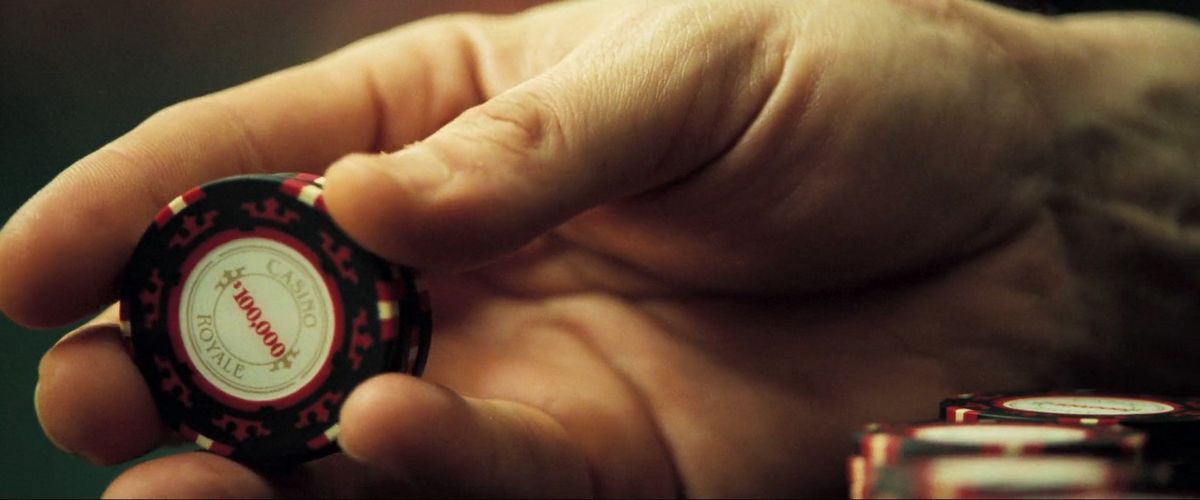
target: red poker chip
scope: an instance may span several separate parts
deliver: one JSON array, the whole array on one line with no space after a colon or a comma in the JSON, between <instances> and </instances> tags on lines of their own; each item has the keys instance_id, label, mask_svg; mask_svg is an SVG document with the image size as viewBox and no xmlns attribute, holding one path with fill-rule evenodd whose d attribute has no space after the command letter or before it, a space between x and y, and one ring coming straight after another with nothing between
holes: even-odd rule
<instances>
[{"instance_id":1,"label":"red poker chip","mask_svg":"<svg viewBox=\"0 0 1200 500\"><path fill-rule=\"evenodd\" d=\"M1145 432L1148 437L1146 456L1156 459L1200 458L1200 398L1118 393L1084 390L1064 390L1040 393L990 393L962 394L942 401L940 408L942 420L957 423L993 420L1004 421L1047 422L1091 426L1120 425Z\"/></svg>"},{"instance_id":2,"label":"red poker chip","mask_svg":"<svg viewBox=\"0 0 1200 500\"><path fill-rule=\"evenodd\" d=\"M1154 468L1141 467L1131 462L1114 461L1098 457L1067 456L1012 457L946 456L919 460L874 468L864 489L866 498L1048 498L1077 497L1101 498L1096 495L1135 491L1145 488L1154 488L1162 479Z\"/></svg>"},{"instance_id":3,"label":"red poker chip","mask_svg":"<svg viewBox=\"0 0 1200 500\"><path fill-rule=\"evenodd\" d=\"M1053 423L1002 421L986 421L962 424L939 422L911 424L870 424L856 435L857 452L873 466L894 464L911 458L952 455L1017 456L1075 454L1132 458L1140 456L1146 439L1145 433L1119 426L1096 427Z\"/></svg>"},{"instance_id":4,"label":"red poker chip","mask_svg":"<svg viewBox=\"0 0 1200 500\"><path fill-rule=\"evenodd\" d=\"M989 393L965 394L946 399L940 404L943 420L954 422L969 422L984 419L1045 421L1084 425L1179 423L1200 424L1200 398L1185 398L1148 395L1132 395L1082 390L1038 393Z\"/></svg>"},{"instance_id":5,"label":"red poker chip","mask_svg":"<svg viewBox=\"0 0 1200 500\"><path fill-rule=\"evenodd\" d=\"M142 237L126 269L121 290L121 319L136 362L166 424L203 449L253 465L290 465L337 452L338 414L345 397L362 381L381 372L396 371L420 375L428 353L431 330L429 301L414 271L390 264L359 247L325 214L320 178L309 174L243 176L224 179L188 191L163 208Z\"/></svg>"}]
</instances>

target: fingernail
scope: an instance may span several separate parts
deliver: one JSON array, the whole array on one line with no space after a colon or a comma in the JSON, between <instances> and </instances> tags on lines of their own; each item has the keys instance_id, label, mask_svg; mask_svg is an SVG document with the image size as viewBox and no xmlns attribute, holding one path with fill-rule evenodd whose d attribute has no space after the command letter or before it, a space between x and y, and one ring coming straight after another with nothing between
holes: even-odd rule
<instances>
[{"instance_id":1,"label":"fingernail","mask_svg":"<svg viewBox=\"0 0 1200 500\"><path fill-rule=\"evenodd\" d=\"M431 187L443 185L450 180L452 173L443 159L438 157L430 147L408 147L391 155L391 162L394 174L408 182L415 187Z\"/></svg>"}]
</instances>

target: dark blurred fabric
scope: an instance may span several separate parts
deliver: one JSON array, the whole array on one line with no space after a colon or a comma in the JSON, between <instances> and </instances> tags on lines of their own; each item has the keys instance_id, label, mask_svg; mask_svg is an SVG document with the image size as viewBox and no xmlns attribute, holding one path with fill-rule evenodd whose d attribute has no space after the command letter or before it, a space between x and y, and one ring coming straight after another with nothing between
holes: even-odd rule
<instances>
[{"instance_id":1,"label":"dark blurred fabric","mask_svg":"<svg viewBox=\"0 0 1200 500\"><path fill-rule=\"evenodd\" d=\"M1066 14L1080 12L1114 10L1145 10L1167 12L1195 17L1200 17L1200 3L1196 0L986 0L994 3L1022 10L1052 14Z\"/></svg>"},{"instance_id":2,"label":"dark blurred fabric","mask_svg":"<svg viewBox=\"0 0 1200 500\"><path fill-rule=\"evenodd\" d=\"M1051 2L1060 13L1068 13L1094 11L1121 10L1142 10L1166 12L1195 17L1200 17L1200 2L1193 0L1052 0Z\"/></svg>"}]
</instances>

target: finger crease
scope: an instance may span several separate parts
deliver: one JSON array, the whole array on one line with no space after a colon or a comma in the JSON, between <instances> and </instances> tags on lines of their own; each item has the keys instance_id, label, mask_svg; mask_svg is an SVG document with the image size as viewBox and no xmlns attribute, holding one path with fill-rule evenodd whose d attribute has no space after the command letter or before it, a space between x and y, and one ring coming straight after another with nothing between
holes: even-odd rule
<instances>
[{"instance_id":1,"label":"finger crease","mask_svg":"<svg viewBox=\"0 0 1200 500\"><path fill-rule=\"evenodd\" d=\"M265 151L260 140L254 133L245 117L233 106L226 101L224 96L220 94L212 95L208 102L212 104L214 109L228 117L237 133L239 150L238 156L241 161L236 166L238 172L242 174L259 174L267 172L267 166L271 165L277 168L292 168L288 166L273 165L273 161L266 158Z\"/></svg>"}]
</instances>

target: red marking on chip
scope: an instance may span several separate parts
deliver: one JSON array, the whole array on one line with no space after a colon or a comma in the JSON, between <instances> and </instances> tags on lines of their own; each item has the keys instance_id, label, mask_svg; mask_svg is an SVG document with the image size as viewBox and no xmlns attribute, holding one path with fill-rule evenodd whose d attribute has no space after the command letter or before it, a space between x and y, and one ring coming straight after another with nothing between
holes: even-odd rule
<instances>
[{"instance_id":1,"label":"red marking on chip","mask_svg":"<svg viewBox=\"0 0 1200 500\"><path fill-rule=\"evenodd\" d=\"M227 444L213 441L208 449L209 451L222 456L228 457L232 455L235 450L235 448Z\"/></svg>"},{"instance_id":2,"label":"red marking on chip","mask_svg":"<svg viewBox=\"0 0 1200 500\"><path fill-rule=\"evenodd\" d=\"M342 245L337 245L335 249L335 240L325 232L320 232L321 248L324 252L334 263L340 276L355 284L359 283L359 278L357 272L351 265L355 256L349 247Z\"/></svg>"},{"instance_id":3,"label":"red marking on chip","mask_svg":"<svg viewBox=\"0 0 1200 500\"><path fill-rule=\"evenodd\" d=\"M145 288L139 293L138 298L143 310L143 327L147 329L153 328L161 318L161 313L162 295L164 284L158 268L154 268L148 279Z\"/></svg>"},{"instance_id":4,"label":"red marking on chip","mask_svg":"<svg viewBox=\"0 0 1200 500\"><path fill-rule=\"evenodd\" d=\"M228 415L224 415L220 418L214 418L212 421L214 425L231 433L238 442L242 442L251 437L261 437L271 435L270 431L263 426L262 422L253 420L235 417Z\"/></svg>"},{"instance_id":5,"label":"red marking on chip","mask_svg":"<svg viewBox=\"0 0 1200 500\"><path fill-rule=\"evenodd\" d=\"M217 211L208 211L203 214L201 219L191 215L187 215L183 216L183 222L179 232L172 237L168 244L168 248L173 248L184 247L188 245L199 236L208 230L214 228L214 221L217 215Z\"/></svg>"},{"instance_id":6,"label":"red marking on chip","mask_svg":"<svg viewBox=\"0 0 1200 500\"><path fill-rule=\"evenodd\" d=\"M311 449L315 450L323 448L329 445L333 441L330 441L328 437L322 434L311 439L306 442L306 446Z\"/></svg>"},{"instance_id":7,"label":"red marking on chip","mask_svg":"<svg viewBox=\"0 0 1200 500\"><path fill-rule=\"evenodd\" d=\"M333 416L331 410L332 408L341 403L344 394L340 392L330 392L323 395L315 402L299 412L300 417L294 428L304 428L317 423L327 423L331 421Z\"/></svg>"},{"instance_id":8,"label":"red marking on chip","mask_svg":"<svg viewBox=\"0 0 1200 500\"><path fill-rule=\"evenodd\" d=\"M353 369L358 370L362 362L364 353L372 348L375 342L373 337L368 329L369 323L369 319L365 309L360 309L353 321L352 332L352 347L348 353Z\"/></svg>"},{"instance_id":9,"label":"red marking on chip","mask_svg":"<svg viewBox=\"0 0 1200 500\"><path fill-rule=\"evenodd\" d=\"M154 217L154 222L156 226L161 227L165 225L175 214L171 207L168 205L162 207Z\"/></svg>"},{"instance_id":10,"label":"red marking on chip","mask_svg":"<svg viewBox=\"0 0 1200 500\"><path fill-rule=\"evenodd\" d=\"M948 421L964 423L970 423L977 422L979 415L975 410L959 406L947 406L945 409L946 415L945 419Z\"/></svg>"},{"instance_id":11,"label":"red marking on chip","mask_svg":"<svg viewBox=\"0 0 1200 500\"><path fill-rule=\"evenodd\" d=\"M398 334L395 318L380 319L380 339L386 341L390 341L396 338Z\"/></svg>"},{"instance_id":12,"label":"red marking on chip","mask_svg":"<svg viewBox=\"0 0 1200 500\"><path fill-rule=\"evenodd\" d=\"M394 293L394 284L392 283L381 280L376 282L376 292L378 300L383 301L389 301L394 299L393 295Z\"/></svg>"},{"instance_id":13,"label":"red marking on chip","mask_svg":"<svg viewBox=\"0 0 1200 500\"><path fill-rule=\"evenodd\" d=\"M301 192L306 185L306 183L296 179L289 179L284 181L283 181L280 187L280 191L290 197L294 198L298 198Z\"/></svg>"},{"instance_id":14,"label":"red marking on chip","mask_svg":"<svg viewBox=\"0 0 1200 500\"><path fill-rule=\"evenodd\" d=\"M272 221L285 225L291 224L301 218L296 212L281 206L280 202L276 199L271 197L257 202L246 202L241 205L241 209L249 215L254 218Z\"/></svg>"},{"instance_id":15,"label":"red marking on chip","mask_svg":"<svg viewBox=\"0 0 1200 500\"><path fill-rule=\"evenodd\" d=\"M167 360L159 356L154 356L155 365L167 375L161 381L161 386L164 392L175 395L177 400L185 407L190 408L193 404L191 398L191 391L183 382L171 363Z\"/></svg>"},{"instance_id":16,"label":"red marking on chip","mask_svg":"<svg viewBox=\"0 0 1200 500\"><path fill-rule=\"evenodd\" d=\"M185 203L191 205L205 198L206 194L201 187L193 187L183 194L182 197Z\"/></svg>"}]
</instances>

